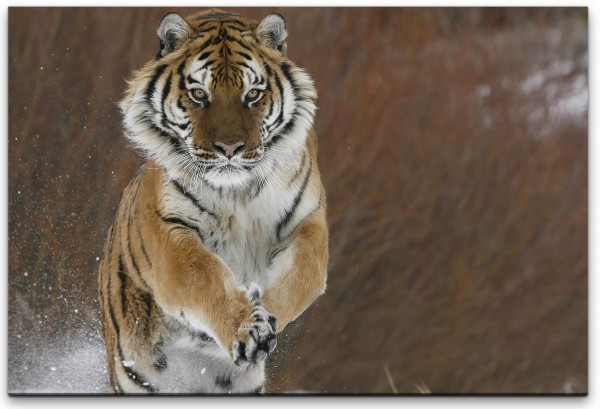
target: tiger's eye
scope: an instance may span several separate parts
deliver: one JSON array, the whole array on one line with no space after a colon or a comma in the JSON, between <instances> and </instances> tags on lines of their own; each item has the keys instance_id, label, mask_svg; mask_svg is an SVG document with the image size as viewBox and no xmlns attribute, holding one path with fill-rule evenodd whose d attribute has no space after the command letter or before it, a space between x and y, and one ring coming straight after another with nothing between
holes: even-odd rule
<instances>
[{"instance_id":1,"label":"tiger's eye","mask_svg":"<svg viewBox=\"0 0 600 409\"><path fill-rule=\"evenodd\" d=\"M199 89L199 88L191 91L191 93L194 99L200 102L202 102L207 99L207 94L203 89Z\"/></svg>"},{"instance_id":2,"label":"tiger's eye","mask_svg":"<svg viewBox=\"0 0 600 409\"><path fill-rule=\"evenodd\" d=\"M258 101L262 96L262 91L258 89L253 89L249 91L248 91L245 98L245 102L248 104Z\"/></svg>"}]
</instances>

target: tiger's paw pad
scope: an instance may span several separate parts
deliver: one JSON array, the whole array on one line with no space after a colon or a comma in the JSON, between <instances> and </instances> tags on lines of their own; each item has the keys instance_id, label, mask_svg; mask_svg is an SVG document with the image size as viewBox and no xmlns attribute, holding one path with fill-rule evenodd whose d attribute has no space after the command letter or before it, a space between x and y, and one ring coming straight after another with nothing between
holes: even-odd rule
<instances>
[{"instance_id":1,"label":"tiger's paw pad","mask_svg":"<svg viewBox=\"0 0 600 409\"><path fill-rule=\"evenodd\" d=\"M238 340L234 341L232 348L232 356L235 364L242 366L252 363L257 363L265 360L268 354L275 350L277 343L276 335L277 331L277 321L275 317L267 312L264 308L257 306L253 310L249 318L242 322L238 331Z\"/></svg>"}]
</instances>

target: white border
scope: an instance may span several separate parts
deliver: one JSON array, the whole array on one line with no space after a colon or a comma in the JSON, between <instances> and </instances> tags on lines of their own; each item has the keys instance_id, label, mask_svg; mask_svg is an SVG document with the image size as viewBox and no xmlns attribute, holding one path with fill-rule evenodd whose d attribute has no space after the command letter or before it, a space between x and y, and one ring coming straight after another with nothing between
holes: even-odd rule
<instances>
[{"instance_id":1,"label":"white border","mask_svg":"<svg viewBox=\"0 0 600 409\"><path fill-rule=\"evenodd\" d=\"M40 406L69 407L78 408L82 405L100 407L107 405L122 407L141 404L153 407L162 407L166 404L196 408L200 406L218 407L274 407L283 405L293 407L311 405L356 406L375 405L384 407L427 408L442 406L451 408L510 407L515 409L536 407L547 408L570 406L600 408L599 385L597 376L598 356L593 347L598 344L597 327L593 319L598 317L598 304L592 294L598 295L597 264L597 243L595 239L598 231L598 220L593 211L598 205L598 179L600 167L592 158L598 158L599 145L595 143L596 129L594 118L599 114L591 96L596 94L597 88L592 68L598 67L598 32L594 26L599 7L589 0L570 3L555 0L547 1L471 1L452 2L446 1L376 1L367 3L354 0L322 1L233 1L229 2L192 0L177 0L175 5L171 4L167 7L183 6L200 8L210 6L228 7L241 6L431 6L580 6L589 7L590 104L589 117L589 277L589 389L589 398L512 397L502 398L468 397L383 398L351 397L295 398L291 399L275 398L148 398L100 398L74 397L70 398L30 397L9 398L7 392L7 322L8 310L7 274L3 274L4 282L0 305L0 343L1 361L5 363L4 370L0 371L0 383L4 392L3 404L9 407L27 408ZM8 9L4 7L0 10L1 16L0 53L3 57L0 67L0 75L5 86L1 86L0 117L1 131L4 143L0 145L0 190L3 194L0 203L2 214L0 221L0 232L4 232L0 260L1 272L7 272L8 194L8 134ZM95 6L99 7L146 6L165 6L166 1L146 0L130 0L125 3L121 0L88 1L66 0L51 3L44 1L22 1L8 0L7 6Z\"/></svg>"}]
</instances>

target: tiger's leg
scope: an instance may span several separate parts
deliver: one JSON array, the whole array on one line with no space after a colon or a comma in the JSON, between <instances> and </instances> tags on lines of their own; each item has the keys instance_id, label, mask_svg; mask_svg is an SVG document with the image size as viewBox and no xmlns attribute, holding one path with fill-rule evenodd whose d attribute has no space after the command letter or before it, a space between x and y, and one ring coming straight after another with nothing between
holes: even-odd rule
<instances>
[{"instance_id":1,"label":"tiger's leg","mask_svg":"<svg viewBox=\"0 0 600 409\"><path fill-rule=\"evenodd\" d=\"M155 393L160 391L153 381L164 368L166 364L162 350L164 331L163 320L150 292L136 285L138 270L133 274L131 263L135 263L132 254L124 252L123 240L128 241L129 237L123 237L122 231L124 226L117 220L109 232L105 249L105 255L100 268L100 298L104 336L107 353L110 388L113 393Z\"/></svg>"},{"instance_id":2,"label":"tiger's leg","mask_svg":"<svg viewBox=\"0 0 600 409\"><path fill-rule=\"evenodd\" d=\"M285 249L277 254L270 266L274 271L268 275L276 277L275 281L268 284L263 299L264 308L277 318L280 332L290 322L297 318L315 299L325 291L326 285L328 254L328 233L324 210L321 209L308 217L299 224L289 238L284 242Z\"/></svg>"},{"instance_id":3,"label":"tiger's leg","mask_svg":"<svg viewBox=\"0 0 600 409\"><path fill-rule=\"evenodd\" d=\"M263 307L252 302L252 298L244 288L240 287L228 267L213 253L204 246L200 233L174 218L163 217L156 211L150 225L154 230L152 235L156 251L160 251L161 257L156 260L156 265L149 277L149 285L152 289L155 300L164 313L188 325L192 328L208 333L228 354L235 363L243 366L263 361L268 353L274 350L276 321Z\"/></svg>"},{"instance_id":4,"label":"tiger's leg","mask_svg":"<svg viewBox=\"0 0 600 409\"><path fill-rule=\"evenodd\" d=\"M145 253L149 256L152 266L143 277L143 286L147 287L157 305L165 316L183 323L195 330L208 333L227 353L231 359L241 365L262 361L275 346L275 318L260 306L253 304L245 288L240 287L233 274L221 259L204 245L201 230L180 219L177 211L171 212L172 204L165 201L164 190L169 184L167 177L161 169L148 167L140 176L139 183L133 182L131 186L135 191L135 202L120 220L128 224L128 214L134 214L135 225L129 231L139 234L144 243Z\"/></svg>"}]
</instances>

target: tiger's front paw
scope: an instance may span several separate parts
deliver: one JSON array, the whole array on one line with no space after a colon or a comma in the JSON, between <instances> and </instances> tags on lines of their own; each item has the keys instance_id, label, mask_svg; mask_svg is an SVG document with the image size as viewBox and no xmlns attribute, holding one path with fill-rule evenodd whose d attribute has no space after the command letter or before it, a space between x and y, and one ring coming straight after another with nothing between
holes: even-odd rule
<instances>
[{"instance_id":1,"label":"tiger's front paw","mask_svg":"<svg viewBox=\"0 0 600 409\"><path fill-rule=\"evenodd\" d=\"M276 346L277 321L275 317L267 312L263 307L256 304L250 316L241 323L238 332L238 339L232 343L232 356L235 364L242 366L263 361L269 353L273 352Z\"/></svg>"}]
</instances>

